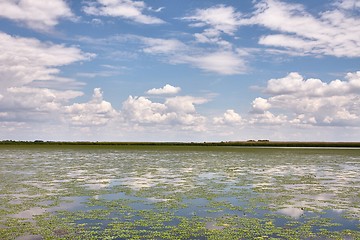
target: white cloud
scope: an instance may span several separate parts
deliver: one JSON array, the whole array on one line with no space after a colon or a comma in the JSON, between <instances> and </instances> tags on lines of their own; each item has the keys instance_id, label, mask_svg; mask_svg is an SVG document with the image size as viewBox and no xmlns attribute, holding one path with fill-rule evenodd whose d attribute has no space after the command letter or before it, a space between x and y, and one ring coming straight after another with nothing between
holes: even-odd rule
<instances>
[{"instance_id":1,"label":"white cloud","mask_svg":"<svg viewBox=\"0 0 360 240\"><path fill-rule=\"evenodd\" d=\"M51 30L54 26L58 24L61 18L74 18L74 16L67 4L64 0L39 1L27 0L2 0L0 3L0 17L6 18L23 24L28 27L36 30L45 31Z\"/></svg>"},{"instance_id":2,"label":"white cloud","mask_svg":"<svg viewBox=\"0 0 360 240\"><path fill-rule=\"evenodd\" d=\"M21 121L25 122L34 120L39 121L53 117L55 122L58 118L59 112L64 105L70 100L82 95L82 92L71 90L77 88L83 84L72 79L59 77L60 70L59 67L80 61L89 59L92 55L83 52L78 48L61 45L40 42L39 40L31 38L14 37L4 33L0 33L0 72L0 92L3 97L0 101L0 110L5 118L1 118L1 121Z\"/></svg>"},{"instance_id":3,"label":"white cloud","mask_svg":"<svg viewBox=\"0 0 360 240\"><path fill-rule=\"evenodd\" d=\"M264 111L264 112L259 114L255 114L250 117L249 122L251 124L255 124L274 125L279 125L287 123L287 116L283 114L275 115L269 111Z\"/></svg>"},{"instance_id":4,"label":"white cloud","mask_svg":"<svg viewBox=\"0 0 360 240\"><path fill-rule=\"evenodd\" d=\"M197 42L200 43L216 44L220 46L221 48L226 49L230 49L232 48L232 44L229 42L224 40L215 33L214 32L212 29L208 29L201 33L195 33L194 36Z\"/></svg>"},{"instance_id":5,"label":"white cloud","mask_svg":"<svg viewBox=\"0 0 360 240\"><path fill-rule=\"evenodd\" d=\"M358 0L339 0L334 3L334 5L339 7L343 9L350 10L356 9L360 8L360 1Z\"/></svg>"},{"instance_id":6,"label":"white cloud","mask_svg":"<svg viewBox=\"0 0 360 240\"><path fill-rule=\"evenodd\" d=\"M83 53L80 49L73 47L65 47L67 46L40 42L39 40L31 38L14 37L0 31L0 52L2 53L0 56L0 82L3 89L14 86L20 86L31 83L36 80L40 81L57 80L56 76L60 71L57 67L70 64L79 61L88 59L92 57L92 54Z\"/></svg>"},{"instance_id":7,"label":"white cloud","mask_svg":"<svg viewBox=\"0 0 360 240\"><path fill-rule=\"evenodd\" d=\"M180 92L181 90L181 88L179 87L175 87L171 85L167 84L162 88L152 88L145 93L154 95L171 94L176 94Z\"/></svg>"},{"instance_id":8,"label":"white cloud","mask_svg":"<svg viewBox=\"0 0 360 240\"><path fill-rule=\"evenodd\" d=\"M101 19L97 18L93 18L91 21L92 24L97 25L103 25L104 23Z\"/></svg>"},{"instance_id":9,"label":"white cloud","mask_svg":"<svg viewBox=\"0 0 360 240\"><path fill-rule=\"evenodd\" d=\"M300 54L315 55L330 55L338 57L360 57L360 51L360 20L359 15L351 13L350 9L358 8L358 2L349 0L337 2L338 7L327 11L321 12L318 17L312 15L306 11L305 7L299 4L294 4L286 3L276 0L263 0L256 4L256 10L252 18L240 20L241 24L260 25L265 27L271 30L280 32L280 34L273 34L262 36L258 43L268 46L278 47L297 52Z\"/></svg>"},{"instance_id":10,"label":"white cloud","mask_svg":"<svg viewBox=\"0 0 360 240\"><path fill-rule=\"evenodd\" d=\"M200 43L215 44L224 49L230 50L232 48L232 44L228 41L224 40L221 36L223 34L234 36L235 33L240 25L239 22L241 16L240 13L236 12L234 8L230 6L221 5L217 5L206 9L197 9L194 14L181 18L184 20L192 22L189 26L195 27L199 27L206 28L200 33L195 33L194 36L197 42Z\"/></svg>"},{"instance_id":11,"label":"white cloud","mask_svg":"<svg viewBox=\"0 0 360 240\"><path fill-rule=\"evenodd\" d=\"M346 80L334 80L328 83L324 82L319 79L304 79L299 73L291 73L283 78L269 80L264 92L271 95L268 99L260 98L255 99L253 103L253 113L264 113L255 116L260 117L260 122L273 121L274 118L268 109L281 112L277 122L281 122L288 119L291 124L326 125L345 126L356 126L360 124L360 72L346 74Z\"/></svg>"},{"instance_id":12,"label":"white cloud","mask_svg":"<svg viewBox=\"0 0 360 240\"><path fill-rule=\"evenodd\" d=\"M135 22L145 24L161 24L165 22L157 17L146 15L142 12L148 9L146 6L145 2L141 1L125 0L98 0L95 2L86 2L87 5L83 7L83 10L86 14L98 16L103 16L118 17L134 21Z\"/></svg>"},{"instance_id":13,"label":"white cloud","mask_svg":"<svg viewBox=\"0 0 360 240\"><path fill-rule=\"evenodd\" d=\"M0 100L0 127L4 133L12 139L27 139L32 140L36 139L61 140L88 140L89 137L95 140L101 140L103 135L112 136L116 135L112 129L115 125L106 130L104 126L118 121L119 114L112 106L109 102L103 100L101 90L98 88L94 89L94 93L90 102L69 104L70 100L82 95L82 92L69 90L65 91L59 91L42 88L15 87L7 89L10 94Z\"/></svg>"},{"instance_id":14,"label":"white cloud","mask_svg":"<svg viewBox=\"0 0 360 240\"><path fill-rule=\"evenodd\" d=\"M271 105L266 99L259 97L252 102L252 112L255 113L264 113L266 111L270 109Z\"/></svg>"},{"instance_id":15,"label":"white cloud","mask_svg":"<svg viewBox=\"0 0 360 240\"><path fill-rule=\"evenodd\" d=\"M159 103L154 103L150 100L144 97L135 97L129 96L127 100L123 102L122 113L123 117L129 121L137 122L142 123L157 123L166 122L170 120L175 117L173 114L165 112L167 107L163 104Z\"/></svg>"},{"instance_id":16,"label":"white cloud","mask_svg":"<svg viewBox=\"0 0 360 240\"><path fill-rule=\"evenodd\" d=\"M199 104L203 104L209 101L208 100L208 99L200 97L186 96L175 96L177 97L167 98L165 102L165 103L168 109L172 111L186 113L192 113L196 112L195 105Z\"/></svg>"},{"instance_id":17,"label":"white cloud","mask_svg":"<svg viewBox=\"0 0 360 240\"><path fill-rule=\"evenodd\" d=\"M226 112L221 117L217 117L213 118L214 125L215 124L234 125L236 125L244 123L244 121L241 116L232 109L228 109L230 110L226 110Z\"/></svg>"},{"instance_id":18,"label":"white cloud","mask_svg":"<svg viewBox=\"0 0 360 240\"><path fill-rule=\"evenodd\" d=\"M239 25L240 14L236 12L234 8L230 6L221 5L217 5L210 8L204 9L197 9L194 15L188 16L181 19L185 20L195 22L192 26L197 27L209 27L208 30L212 30L210 35L215 36L219 35L221 33L225 33L231 35L235 33Z\"/></svg>"},{"instance_id":19,"label":"white cloud","mask_svg":"<svg viewBox=\"0 0 360 240\"><path fill-rule=\"evenodd\" d=\"M41 88L36 88L26 87L12 87L7 89L7 92L11 94L19 94L13 99L17 102L21 103L23 107L26 106L35 107L41 108L42 106L40 102L46 103L50 102L68 102L69 100L83 95L82 92L70 90L66 91L59 91L51 89ZM32 102L39 102L39 104L35 104Z\"/></svg>"},{"instance_id":20,"label":"white cloud","mask_svg":"<svg viewBox=\"0 0 360 240\"><path fill-rule=\"evenodd\" d=\"M89 102L85 103L75 103L69 106L64 107L65 117L65 121L72 125L79 126L97 126L104 125L118 116L118 112L112 107L111 103L103 100L102 92L100 88L95 88L92 98Z\"/></svg>"},{"instance_id":21,"label":"white cloud","mask_svg":"<svg viewBox=\"0 0 360 240\"><path fill-rule=\"evenodd\" d=\"M130 122L133 124L138 124L149 127L157 127L161 126L169 128L177 127L183 130L188 130L203 131L205 128L204 123L205 125L206 118L197 113L194 104L202 104L208 101L207 99L188 96L179 96L171 98L167 98L164 103L153 102L147 98L143 97L134 97L130 96L127 100L123 102L121 114L125 121Z\"/></svg>"},{"instance_id":22,"label":"white cloud","mask_svg":"<svg viewBox=\"0 0 360 240\"><path fill-rule=\"evenodd\" d=\"M250 53L257 50L251 49L245 49L235 48L235 49L219 47L209 47L200 46L192 41L188 42L183 42L173 38L168 39L162 38L152 38L135 35L118 35L102 39L96 39L82 38L82 41L93 44L97 44L101 46L106 45L110 45L116 42L127 43L131 46L139 44L137 53L142 54L150 54L158 57L160 61L170 64L176 65L181 64L187 64L195 68L208 72L223 75L232 75L245 73L248 69L246 62L246 57L249 57ZM120 57L132 58L135 56L133 51L132 56L126 55ZM114 51L108 54L114 55Z\"/></svg>"},{"instance_id":23,"label":"white cloud","mask_svg":"<svg viewBox=\"0 0 360 240\"><path fill-rule=\"evenodd\" d=\"M291 122L289 123L297 125L302 124L309 125L307 124L314 125L317 123L317 122L315 118L315 117L303 114L300 114L298 115L293 119L289 121Z\"/></svg>"},{"instance_id":24,"label":"white cloud","mask_svg":"<svg viewBox=\"0 0 360 240\"><path fill-rule=\"evenodd\" d=\"M297 53L297 55L310 55L314 48L316 43L308 41L305 39L290 36L282 34L272 34L274 35L269 35L260 37L259 42L259 44L270 46L281 46L282 48L291 49L296 49L301 48L301 53Z\"/></svg>"},{"instance_id":25,"label":"white cloud","mask_svg":"<svg viewBox=\"0 0 360 240\"><path fill-rule=\"evenodd\" d=\"M189 46L176 39L144 38L146 37L133 36L129 36L129 40L138 39L145 45L143 48L143 52L155 55L160 55L166 58L167 62L174 64L189 64L192 66L207 72L211 72L223 75L243 74L247 69L244 57L246 55L244 50L235 49L237 51L233 51L230 49L204 49L199 47Z\"/></svg>"},{"instance_id":26,"label":"white cloud","mask_svg":"<svg viewBox=\"0 0 360 240\"><path fill-rule=\"evenodd\" d=\"M167 62L173 64L188 64L204 71L224 75L231 75L244 73L247 69L245 58L248 54L246 50L242 49L233 49L232 44L221 37L222 33L233 37L239 26L240 14L236 12L234 8L222 5L218 5L211 8L205 9L197 9L193 15L182 18L184 20L194 22L190 26L199 27L206 27L203 32L194 34L195 42L184 43L176 39L148 38L144 37L134 36L130 38L140 40L144 45L142 50L146 53L165 57ZM205 47L201 45L202 43L215 45L215 47Z\"/></svg>"},{"instance_id":27,"label":"white cloud","mask_svg":"<svg viewBox=\"0 0 360 240\"><path fill-rule=\"evenodd\" d=\"M43 121L48 120L55 121L59 120L59 114L63 106L70 100L84 94L82 92L70 90L61 91L43 88L36 88L21 86L23 87L11 87L6 90L2 99L0 99L0 110L3 114L3 117L0 117L0 122L7 121L21 121L25 122L34 121Z\"/></svg>"},{"instance_id":28,"label":"white cloud","mask_svg":"<svg viewBox=\"0 0 360 240\"><path fill-rule=\"evenodd\" d=\"M198 55L192 55L192 54L180 56L174 61L181 63L187 63L192 65L207 72L213 72L219 74L225 75L229 75L240 74L245 72L247 68L245 62L241 56L231 51L224 50L226 51L219 50L219 51L207 53L203 53Z\"/></svg>"},{"instance_id":29,"label":"white cloud","mask_svg":"<svg viewBox=\"0 0 360 240\"><path fill-rule=\"evenodd\" d=\"M319 97L336 96L343 96L350 93L360 90L360 72L348 73L346 76L347 81L335 80L328 83L323 82L319 79L304 79L299 73L293 72L287 75L286 77L277 79L270 79L267 84L265 92L272 95L284 95L289 94L301 96Z\"/></svg>"},{"instance_id":30,"label":"white cloud","mask_svg":"<svg viewBox=\"0 0 360 240\"><path fill-rule=\"evenodd\" d=\"M142 50L146 53L153 54L171 54L179 52L181 52L187 49L186 45L181 42L181 41L174 39L166 39L154 38L138 37L138 38L141 42L147 46Z\"/></svg>"},{"instance_id":31,"label":"white cloud","mask_svg":"<svg viewBox=\"0 0 360 240\"><path fill-rule=\"evenodd\" d=\"M152 8L153 7L148 7L148 10L151 11L156 12L160 12L166 8L164 7L160 7L156 9Z\"/></svg>"},{"instance_id":32,"label":"white cloud","mask_svg":"<svg viewBox=\"0 0 360 240\"><path fill-rule=\"evenodd\" d=\"M53 76L53 78L45 81L41 80L35 80L28 84L27 85L27 86L37 88L47 88L60 90L79 89L86 85L84 82L80 82L74 79L61 77Z\"/></svg>"}]
</instances>

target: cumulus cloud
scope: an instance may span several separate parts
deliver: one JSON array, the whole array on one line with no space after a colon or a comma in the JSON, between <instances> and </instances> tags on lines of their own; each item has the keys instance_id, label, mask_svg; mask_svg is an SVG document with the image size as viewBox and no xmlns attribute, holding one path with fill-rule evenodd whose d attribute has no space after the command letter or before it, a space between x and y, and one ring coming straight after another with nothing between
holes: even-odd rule
<instances>
[{"instance_id":1,"label":"cumulus cloud","mask_svg":"<svg viewBox=\"0 0 360 240\"><path fill-rule=\"evenodd\" d=\"M241 116L232 109L228 109L230 110L226 110L226 112L221 117L217 117L213 118L213 120L214 124L231 125L238 125L243 123L244 121Z\"/></svg>"},{"instance_id":2,"label":"cumulus cloud","mask_svg":"<svg viewBox=\"0 0 360 240\"><path fill-rule=\"evenodd\" d=\"M127 120L142 123L159 123L167 121L175 117L170 113L170 114L166 112L166 105L159 103L154 103L150 100L144 97L137 97L129 96L127 100L123 102L122 109L122 114Z\"/></svg>"},{"instance_id":3,"label":"cumulus cloud","mask_svg":"<svg viewBox=\"0 0 360 240\"><path fill-rule=\"evenodd\" d=\"M265 92L272 95L283 95L290 94L299 96L303 96L303 95L316 97L339 96L343 96L360 90L360 86L359 82L360 72L348 73L346 76L347 81L342 81L337 79L332 81L328 83L321 81L323 80L313 78L305 79L300 74L296 72L291 72L286 77L277 79L270 79L267 84Z\"/></svg>"},{"instance_id":4,"label":"cumulus cloud","mask_svg":"<svg viewBox=\"0 0 360 240\"><path fill-rule=\"evenodd\" d=\"M271 112L269 111L265 111L261 113L257 113L251 116L250 115L249 122L251 124L255 124L274 125L278 125L285 124L289 121L287 121L287 116L283 114L275 115Z\"/></svg>"},{"instance_id":5,"label":"cumulus cloud","mask_svg":"<svg viewBox=\"0 0 360 240\"><path fill-rule=\"evenodd\" d=\"M82 92L70 90L60 91L51 89L20 86L22 87L13 87L7 88L4 92L4 96L0 100L0 113L3 113L0 117L0 122L9 121L17 121L21 122L53 120L58 120L62 107L72 99L82 95Z\"/></svg>"},{"instance_id":6,"label":"cumulus cloud","mask_svg":"<svg viewBox=\"0 0 360 240\"><path fill-rule=\"evenodd\" d=\"M154 102L147 98L142 96L138 97L129 96L127 100L123 102L121 114L125 121L135 124L157 126L179 127L180 129L200 131L204 130L205 126L204 125L206 118L197 113L195 107L196 104L202 104L208 101L207 99L188 96L178 96L166 99L164 103Z\"/></svg>"},{"instance_id":7,"label":"cumulus cloud","mask_svg":"<svg viewBox=\"0 0 360 240\"><path fill-rule=\"evenodd\" d=\"M143 13L143 12L148 9L144 1L122 0L98 0L95 2L86 2L86 6L83 7L83 11L87 14L91 15L100 16L120 17L121 18L130 20L138 23L147 24L161 24L165 22L157 17L150 16Z\"/></svg>"},{"instance_id":8,"label":"cumulus cloud","mask_svg":"<svg viewBox=\"0 0 360 240\"><path fill-rule=\"evenodd\" d=\"M168 109L172 111L186 113L192 113L196 112L195 105L203 104L209 101L208 100L208 99L200 97L186 96L175 96L177 97L167 98L165 102L165 103Z\"/></svg>"},{"instance_id":9,"label":"cumulus cloud","mask_svg":"<svg viewBox=\"0 0 360 240\"><path fill-rule=\"evenodd\" d=\"M254 122L259 121L263 122L270 121L274 121L274 116L269 110L282 112L277 117L276 122L282 122L287 121L293 124L349 126L356 126L360 124L360 72L348 73L343 81L337 79L327 83L319 79L312 79L314 78L305 79L299 73L293 72L282 78L269 80L264 92L271 96L267 98L258 98L253 101L253 113L255 113Z\"/></svg>"},{"instance_id":10,"label":"cumulus cloud","mask_svg":"<svg viewBox=\"0 0 360 240\"><path fill-rule=\"evenodd\" d=\"M259 97L252 102L252 112L255 113L263 113L269 109L270 109L271 105L266 99Z\"/></svg>"},{"instance_id":11,"label":"cumulus cloud","mask_svg":"<svg viewBox=\"0 0 360 240\"><path fill-rule=\"evenodd\" d=\"M268 46L281 48L295 52L301 55L329 55L339 57L360 57L360 51L360 20L359 15L351 12L351 9L358 8L358 1L351 0L337 1L333 9L319 13L319 16L314 16L307 12L304 6L300 4L287 3L276 0L262 0L255 5L256 10L251 18L240 20L241 24L248 25L260 25L273 31L280 32L277 34L271 34L262 36L259 41L260 44Z\"/></svg>"},{"instance_id":12,"label":"cumulus cloud","mask_svg":"<svg viewBox=\"0 0 360 240\"><path fill-rule=\"evenodd\" d=\"M148 94L155 95L172 94L176 94L180 92L181 90L181 88L179 87L175 87L171 85L167 84L162 88L153 88L151 89L146 92Z\"/></svg>"},{"instance_id":13,"label":"cumulus cloud","mask_svg":"<svg viewBox=\"0 0 360 240\"><path fill-rule=\"evenodd\" d=\"M65 0L38 1L28 0L4 0L0 2L0 17L5 18L21 23L28 27L36 30L45 31L51 30L52 28L58 24L61 18L74 18L74 16L67 4Z\"/></svg>"},{"instance_id":14,"label":"cumulus cloud","mask_svg":"<svg viewBox=\"0 0 360 240\"><path fill-rule=\"evenodd\" d=\"M13 97L11 100L15 103L19 103L12 107L19 107L23 109L26 108L35 108L39 110L43 109L44 110L58 110L58 108L53 108L58 104L56 103L68 102L69 100L83 95L83 93L78 91L69 90L65 91L59 91L51 89L41 88L34 88L28 87L22 86L24 87L12 87L7 89L7 93L11 94Z\"/></svg>"},{"instance_id":15,"label":"cumulus cloud","mask_svg":"<svg viewBox=\"0 0 360 240\"><path fill-rule=\"evenodd\" d=\"M92 98L89 102L85 103L75 103L69 106L64 107L64 110L66 118L65 120L72 125L79 126L97 126L104 125L118 116L118 112L112 107L111 103L107 102L108 101L103 100L103 94L100 88L95 88L93 94Z\"/></svg>"}]
</instances>

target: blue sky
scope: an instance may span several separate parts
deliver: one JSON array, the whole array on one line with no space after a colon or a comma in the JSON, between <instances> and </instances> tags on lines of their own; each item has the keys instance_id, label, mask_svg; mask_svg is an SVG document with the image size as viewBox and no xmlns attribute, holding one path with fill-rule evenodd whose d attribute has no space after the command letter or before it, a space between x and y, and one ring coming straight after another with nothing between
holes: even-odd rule
<instances>
[{"instance_id":1,"label":"blue sky","mask_svg":"<svg viewBox=\"0 0 360 240\"><path fill-rule=\"evenodd\" d=\"M85 1L57 0L48 1L34 0L1 0L0 5L0 118L0 138L18 140L123 141L227 141L257 139L296 141L360 141L360 0L313 1L277 0L210 1L158 0L145 1L125 0L93 0Z\"/></svg>"}]
</instances>

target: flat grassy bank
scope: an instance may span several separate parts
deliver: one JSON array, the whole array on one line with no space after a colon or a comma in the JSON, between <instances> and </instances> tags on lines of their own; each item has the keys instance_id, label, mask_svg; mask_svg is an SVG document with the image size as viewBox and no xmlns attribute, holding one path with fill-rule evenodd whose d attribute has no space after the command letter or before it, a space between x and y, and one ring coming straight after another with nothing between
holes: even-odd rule
<instances>
[{"instance_id":1,"label":"flat grassy bank","mask_svg":"<svg viewBox=\"0 0 360 240\"><path fill-rule=\"evenodd\" d=\"M5 140L0 142L0 146L18 145L41 146L104 146L169 146L227 146L250 147L329 147L340 148L345 147L356 148L360 148L360 142L295 142L267 141L269 140L247 141L213 142L94 142L76 141L72 142L50 141L43 141L39 140L33 141L19 141Z\"/></svg>"}]
</instances>

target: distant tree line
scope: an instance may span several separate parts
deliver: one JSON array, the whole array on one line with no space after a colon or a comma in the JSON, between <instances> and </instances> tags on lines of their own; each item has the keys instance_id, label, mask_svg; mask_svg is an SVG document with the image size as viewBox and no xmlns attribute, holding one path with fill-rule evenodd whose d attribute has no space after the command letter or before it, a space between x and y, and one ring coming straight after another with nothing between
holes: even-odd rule
<instances>
[{"instance_id":1,"label":"distant tree line","mask_svg":"<svg viewBox=\"0 0 360 240\"><path fill-rule=\"evenodd\" d=\"M89 146L93 145L112 146L244 146L244 147L248 146L283 147L349 147L360 148L360 142L292 142L263 140L233 141L209 142L108 142L66 141L45 141L41 140L29 141L24 141L4 140L0 141L0 145L55 145L80 145Z\"/></svg>"}]
</instances>

